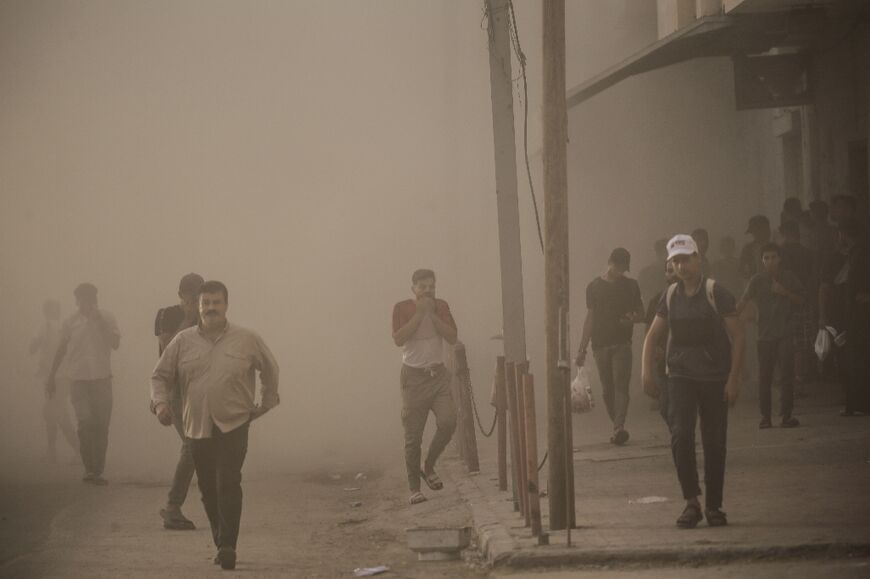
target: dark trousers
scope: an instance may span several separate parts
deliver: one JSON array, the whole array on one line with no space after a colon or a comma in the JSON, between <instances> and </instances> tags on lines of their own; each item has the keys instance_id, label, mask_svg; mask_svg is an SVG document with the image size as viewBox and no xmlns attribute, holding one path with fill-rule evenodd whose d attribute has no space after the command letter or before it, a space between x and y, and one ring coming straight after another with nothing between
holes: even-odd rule
<instances>
[{"instance_id":1,"label":"dark trousers","mask_svg":"<svg viewBox=\"0 0 870 579\"><path fill-rule=\"evenodd\" d=\"M770 340L759 340L757 345L759 364L759 393L760 411L762 416L769 419L771 415L772 399L772 385L776 368L779 367L781 380L780 401L781 415L785 418L790 417L793 409L794 391L794 349L791 335L780 339Z\"/></svg>"},{"instance_id":2,"label":"dark trousers","mask_svg":"<svg viewBox=\"0 0 870 579\"><path fill-rule=\"evenodd\" d=\"M248 439L249 422L229 432L223 434L215 425L211 438L201 439L191 439L191 449L203 503L210 525L215 546L219 548L225 546L236 547L238 537L242 507L241 471L246 455Z\"/></svg>"},{"instance_id":3,"label":"dark trousers","mask_svg":"<svg viewBox=\"0 0 870 579\"><path fill-rule=\"evenodd\" d=\"M429 447L424 468L432 468L450 440L456 427L456 409L450 390L450 374L443 365L432 371L417 369L403 365L400 377L402 397L402 421L405 437L405 458L408 481L410 492L420 491L421 445L426 422L430 411L435 414L436 430Z\"/></svg>"},{"instance_id":4,"label":"dark trousers","mask_svg":"<svg viewBox=\"0 0 870 579\"><path fill-rule=\"evenodd\" d=\"M184 433L182 415L182 407L181 400L176 398L170 403L173 419L173 424L181 440L180 456L175 471L168 497L168 505L180 507L186 499L191 481L194 473L194 463L191 448L191 440Z\"/></svg>"},{"instance_id":5,"label":"dark trousers","mask_svg":"<svg viewBox=\"0 0 870 579\"><path fill-rule=\"evenodd\" d=\"M850 328L847 332L846 344L843 348L842 359L844 368L843 375L843 382L845 393L845 410L851 412L857 411L864 412L870 412L870 335L856 328Z\"/></svg>"},{"instance_id":6,"label":"dark trousers","mask_svg":"<svg viewBox=\"0 0 870 579\"><path fill-rule=\"evenodd\" d=\"M631 344L623 344L592 349L601 382L606 409L615 429L623 429L629 406L629 386L632 370L632 349Z\"/></svg>"},{"instance_id":7,"label":"dark trousers","mask_svg":"<svg viewBox=\"0 0 870 579\"><path fill-rule=\"evenodd\" d=\"M706 492L705 504L708 509L720 509L722 504L725 468L728 406L724 399L724 382L706 382L675 378L669 380L669 404L672 454L684 499L693 499L701 494L698 478L695 449L695 435L696 421L699 415L704 458L704 476Z\"/></svg>"},{"instance_id":8,"label":"dark trousers","mask_svg":"<svg viewBox=\"0 0 870 579\"><path fill-rule=\"evenodd\" d=\"M97 380L77 380L72 382L70 389L70 397L77 420L77 430L81 457L86 472L95 475L101 475L104 471L108 440L108 435L113 403L111 377Z\"/></svg>"},{"instance_id":9,"label":"dark trousers","mask_svg":"<svg viewBox=\"0 0 870 579\"><path fill-rule=\"evenodd\" d=\"M659 412L670 431L671 425L671 418L669 388L669 381L665 369L658 366L657 365L654 376L658 389L659 398L658 396Z\"/></svg>"}]
</instances>

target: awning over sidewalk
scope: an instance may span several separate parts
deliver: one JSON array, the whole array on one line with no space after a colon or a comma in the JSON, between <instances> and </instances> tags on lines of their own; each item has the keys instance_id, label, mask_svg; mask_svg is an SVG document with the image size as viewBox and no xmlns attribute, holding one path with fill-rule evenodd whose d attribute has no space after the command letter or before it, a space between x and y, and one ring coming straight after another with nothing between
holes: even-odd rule
<instances>
[{"instance_id":1,"label":"awning over sidewalk","mask_svg":"<svg viewBox=\"0 0 870 579\"><path fill-rule=\"evenodd\" d=\"M805 43L816 36L818 29L825 21L824 14L817 10L796 11L732 16L712 16L699 19L693 23L654 43L632 56L568 91L567 104L569 108L581 103L606 89L631 76L696 58L707 57L725 57L763 53L775 47L805 47Z\"/></svg>"}]
</instances>

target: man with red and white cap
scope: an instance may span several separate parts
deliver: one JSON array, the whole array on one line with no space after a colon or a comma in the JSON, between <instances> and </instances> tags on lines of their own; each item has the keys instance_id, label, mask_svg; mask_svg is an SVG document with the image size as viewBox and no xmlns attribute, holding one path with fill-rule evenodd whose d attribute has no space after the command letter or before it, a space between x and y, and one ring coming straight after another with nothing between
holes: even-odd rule
<instances>
[{"instance_id":1,"label":"man with red and white cap","mask_svg":"<svg viewBox=\"0 0 870 579\"><path fill-rule=\"evenodd\" d=\"M658 397L658 388L654 376L656 344L667 335L668 339L666 356L671 427L671 449L686 507L675 523L682 528L693 528L706 516L709 526L722 526L727 524L726 514L721 511L724 481L728 407L737 400L744 346L743 328L736 313L734 296L721 285L701 275L701 260L696 243L690 235L676 235L668 243L668 258L673 264L678 280L661 297L656 316L644 341L642 375L644 392L653 397ZM704 477L706 489L706 508L703 515L698 498L701 493L698 479L695 451L695 426L699 414L704 454Z\"/></svg>"}]
</instances>

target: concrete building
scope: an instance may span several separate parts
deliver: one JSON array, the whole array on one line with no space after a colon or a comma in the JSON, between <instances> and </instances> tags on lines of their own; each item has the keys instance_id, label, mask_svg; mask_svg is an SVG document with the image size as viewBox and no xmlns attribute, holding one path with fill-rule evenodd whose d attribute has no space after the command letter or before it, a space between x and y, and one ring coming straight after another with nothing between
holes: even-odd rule
<instances>
[{"instance_id":1,"label":"concrete building","mask_svg":"<svg viewBox=\"0 0 870 579\"><path fill-rule=\"evenodd\" d=\"M697 90L706 69L722 71L722 67L731 67L732 117L718 120L735 128L722 141L727 144L734 138L743 151L744 184L758 200L756 210L767 214L776 225L784 198L799 197L805 204L814 199L827 199L838 194L853 194L859 201L862 213L867 216L870 194L868 140L870 133L870 3L865 0L658 0L654 16L644 3L626 3L626 9L656 20L658 39L626 59L568 90L569 107L582 109L591 98L626 79L644 73L668 75L667 69L694 60L697 66L675 79L688 85L702 105L705 94ZM711 100L721 100L722 74L708 76ZM735 193L740 203L745 203L745 191Z\"/></svg>"}]
</instances>

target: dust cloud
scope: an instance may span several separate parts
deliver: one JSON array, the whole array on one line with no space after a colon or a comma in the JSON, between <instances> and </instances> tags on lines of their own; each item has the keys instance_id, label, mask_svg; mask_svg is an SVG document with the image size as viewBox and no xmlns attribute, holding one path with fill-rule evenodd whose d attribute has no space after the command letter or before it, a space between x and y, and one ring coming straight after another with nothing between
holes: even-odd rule
<instances>
[{"instance_id":1,"label":"dust cloud","mask_svg":"<svg viewBox=\"0 0 870 579\"><path fill-rule=\"evenodd\" d=\"M60 299L65 316L73 312L72 288L84 280L98 286L100 306L116 314L123 337L113 357L115 394L107 472L166 480L177 457L177 436L148 413L148 380L158 352L152 326L157 308L175 303L178 279L191 270L226 283L230 292L229 320L260 332L281 363L281 405L252 431L250 468L287 468L350 459L399 459L402 447L398 390L399 352L390 339L391 305L410 296L410 272L421 266L436 270L439 296L449 301L467 348L478 399L485 400L500 343L501 315L487 43L482 2L405 0L351 1L226 1L7 0L0 5L0 277L2 391L0 395L0 460L8 473L44 451L40 390L26 347L40 325L42 301ZM758 196L751 150L740 144L745 118L733 113L727 65L698 62L675 67L659 75L630 80L569 111L573 334L576 341L584 312L584 285L601 270L611 247L624 244L634 254L633 273L652 260L651 242L670 233L706 225L715 243L725 232L740 239L742 222ZM568 5L568 83L571 87L620 60L655 37L655 2L588 0ZM520 196L529 352L533 371L543 372L543 262L520 157ZM529 64L531 161L540 203L540 5L518 1L516 14ZM722 93L713 106L674 80L696 79L696 87L720 86Z\"/></svg>"}]
</instances>

